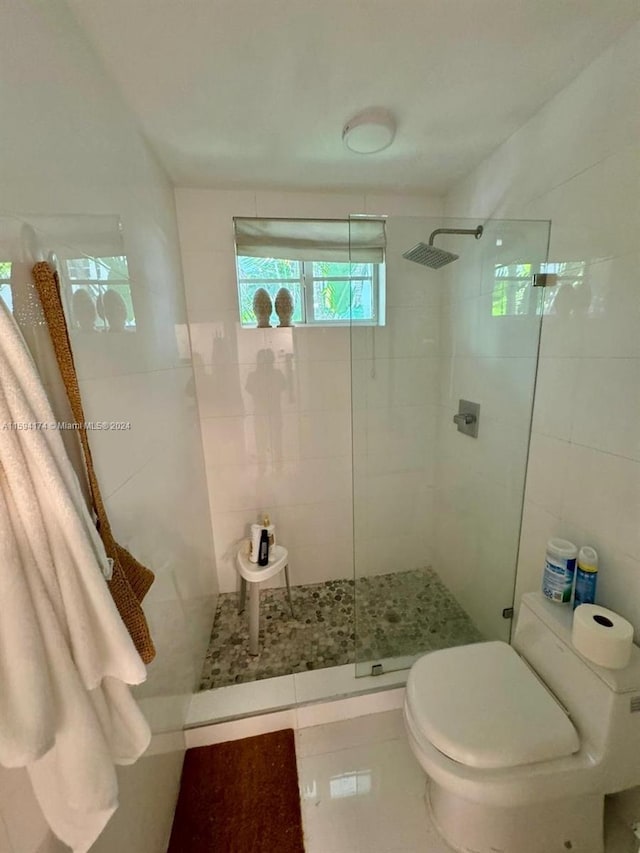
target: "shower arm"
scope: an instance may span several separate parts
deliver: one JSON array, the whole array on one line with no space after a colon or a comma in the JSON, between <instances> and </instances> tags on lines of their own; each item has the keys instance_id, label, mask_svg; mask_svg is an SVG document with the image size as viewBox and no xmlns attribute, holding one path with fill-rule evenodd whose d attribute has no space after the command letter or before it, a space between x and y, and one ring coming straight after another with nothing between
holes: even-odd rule
<instances>
[{"instance_id":1,"label":"shower arm","mask_svg":"<svg viewBox=\"0 0 640 853\"><path fill-rule=\"evenodd\" d=\"M472 235L474 235L476 239L480 239L483 233L483 226L479 226L475 229L462 229L442 228L434 230L431 234L429 240L429 245L433 246L434 237L440 234Z\"/></svg>"}]
</instances>

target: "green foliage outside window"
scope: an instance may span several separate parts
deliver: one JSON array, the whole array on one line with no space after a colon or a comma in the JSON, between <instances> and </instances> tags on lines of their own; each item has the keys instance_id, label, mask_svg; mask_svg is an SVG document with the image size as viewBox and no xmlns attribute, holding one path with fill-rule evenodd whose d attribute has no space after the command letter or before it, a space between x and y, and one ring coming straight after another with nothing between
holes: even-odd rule
<instances>
[{"instance_id":1,"label":"green foliage outside window","mask_svg":"<svg viewBox=\"0 0 640 853\"><path fill-rule=\"evenodd\" d=\"M238 285L241 325L246 326L255 325L256 319L253 310L253 299L256 291L260 286L268 292L273 302L279 289L284 286L291 292L294 302L293 324L315 324L348 323L354 321L375 321L376 305L376 272L374 264L324 261L303 262L281 259L237 256ZM278 324L275 306L270 320L272 325Z\"/></svg>"},{"instance_id":2,"label":"green foliage outside window","mask_svg":"<svg viewBox=\"0 0 640 853\"><path fill-rule=\"evenodd\" d=\"M529 309L528 296L532 273L532 264L527 263L504 266L496 265L492 301L492 317L527 314Z\"/></svg>"},{"instance_id":3,"label":"green foliage outside window","mask_svg":"<svg viewBox=\"0 0 640 853\"><path fill-rule=\"evenodd\" d=\"M557 275L557 286L550 289L543 302L533 298L531 287L533 272L539 268L529 263L502 265L496 265L492 295L492 317L499 317L523 315L538 313L549 313L559 292L564 288L578 289L584 286L586 264L581 261L567 261L565 262L548 262L540 266L540 271Z\"/></svg>"},{"instance_id":4,"label":"green foliage outside window","mask_svg":"<svg viewBox=\"0 0 640 853\"><path fill-rule=\"evenodd\" d=\"M0 297L9 309L11 311L13 307L12 300L12 295L10 283L12 265L11 261L0 261Z\"/></svg>"}]
</instances>

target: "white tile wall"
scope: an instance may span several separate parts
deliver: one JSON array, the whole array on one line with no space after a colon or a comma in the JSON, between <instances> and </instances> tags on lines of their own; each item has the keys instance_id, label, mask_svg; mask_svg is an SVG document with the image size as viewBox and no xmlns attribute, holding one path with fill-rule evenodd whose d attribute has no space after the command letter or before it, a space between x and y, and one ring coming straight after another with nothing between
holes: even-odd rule
<instances>
[{"instance_id":1,"label":"white tile wall","mask_svg":"<svg viewBox=\"0 0 640 853\"><path fill-rule=\"evenodd\" d=\"M556 261L583 261L591 298L588 311L574 311L566 317L551 312L544 317L516 594L538 588L546 539L553 534L593 545L600 550L601 562L597 600L631 618L640 639L640 613L637 606L640 577L640 481L638 416L640 412L640 290L638 276L637 234L640 223L640 28L638 24L620 39L449 194L445 206L448 215L551 218L550 259Z\"/></svg>"},{"instance_id":2,"label":"white tile wall","mask_svg":"<svg viewBox=\"0 0 640 853\"><path fill-rule=\"evenodd\" d=\"M429 559L427 518L432 478L431 444L435 429L437 393L438 348L437 291L413 265L398 262L399 252L423 237L424 223L406 217L438 214L440 202L410 196L230 191L180 189L176 192L189 317L196 362L196 376L220 589L228 592L237 588L233 546L248 533L248 526L267 511L278 528L279 540L289 548L292 583L303 584L353 575L352 474L352 430L358 454L366 461L366 528L358 528L364 548L358 548L359 573L383 572L422 565ZM232 216L345 217L358 211L396 214L389 223L388 322L382 329L359 329L352 339L348 328L241 329L238 321L232 223ZM358 413L352 421L352 403Z\"/></svg>"},{"instance_id":3,"label":"white tile wall","mask_svg":"<svg viewBox=\"0 0 640 853\"><path fill-rule=\"evenodd\" d=\"M529 247L528 260L544 259L547 243L548 225L497 221L485 223L485 232L478 242L469 237L440 237L443 246L450 246L461 257L442 271L442 300L440 308L440 345L435 473L433 494L434 568L483 634L487 637L509 639L509 622L502 618L502 609L511 605L515 568L540 324L534 316L494 316L492 308L496 263L520 257L525 247ZM475 440L458 432L452 422L460 398L480 403L479 435ZM473 228L483 217L446 221L448 227Z\"/></svg>"},{"instance_id":4,"label":"white tile wall","mask_svg":"<svg viewBox=\"0 0 640 853\"><path fill-rule=\"evenodd\" d=\"M88 419L132 421L130 432L93 432L91 439L113 526L119 540L157 573L157 581L144 603L159 652L140 695L155 731L182 727L187 699L196 679L210 630L215 582L209 512L187 329L173 193L169 181L144 143L128 110L62 0L42 4L18 3L5 7L1 34L0 69L8 97L3 99L5 130L0 176L3 216L0 222L0 258L18 260L21 251L14 238L23 220L35 225L43 249L55 248L60 255L104 254L86 237L98 215L111 222L121 221L137 323L136 331L117 334L73 333L73 343ZM122 804L96 850L126 849L136 853L162 853L176 795L182 757L179 750L170 757L150 758L122 771ZM45 826L22 771L0 771L0 850L18 853L61 850Z\"/></svg>"}]
</instances>

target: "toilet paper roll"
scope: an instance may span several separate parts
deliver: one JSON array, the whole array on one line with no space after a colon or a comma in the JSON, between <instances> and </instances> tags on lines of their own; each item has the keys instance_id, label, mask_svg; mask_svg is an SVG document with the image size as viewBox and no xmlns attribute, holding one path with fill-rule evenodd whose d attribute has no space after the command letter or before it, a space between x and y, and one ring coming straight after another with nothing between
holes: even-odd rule
<instances>
[{"instance_id":1,"label":"toilet paper roll","mask_svg":"<svg viewBox=\"0 0 640 853\"><path fill-rule=\"evenodd\" d=\"M572 644L587 659L603 667L613 669L622 669L629 663L633 641L633 626L625 619L612 611L594 604L581 604L574 612L572 631Z\"/></svg>"}]
</instances>

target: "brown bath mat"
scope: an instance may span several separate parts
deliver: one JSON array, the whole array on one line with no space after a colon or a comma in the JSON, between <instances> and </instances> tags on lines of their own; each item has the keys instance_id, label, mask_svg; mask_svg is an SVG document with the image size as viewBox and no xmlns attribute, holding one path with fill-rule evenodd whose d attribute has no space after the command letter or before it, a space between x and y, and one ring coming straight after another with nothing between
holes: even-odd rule
<instances>
[{"instance_id":1,"label":"brown bath mat","mask_svg":"<svg viewBox=\"0 0 640 853\"><path fill-rule=\"evenodd\" d=\"M210 746L187 750L183 768L180 791L168 853L304 853L304 848L293 729L276 732Z\"/></svg>"}]
</instances>

